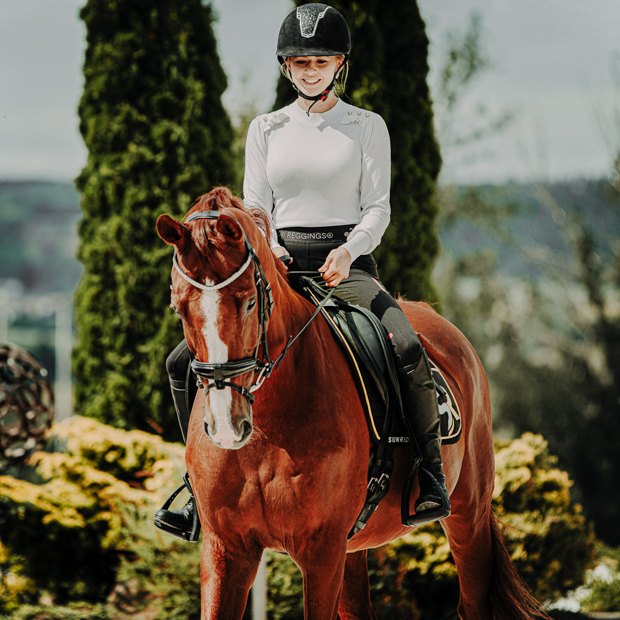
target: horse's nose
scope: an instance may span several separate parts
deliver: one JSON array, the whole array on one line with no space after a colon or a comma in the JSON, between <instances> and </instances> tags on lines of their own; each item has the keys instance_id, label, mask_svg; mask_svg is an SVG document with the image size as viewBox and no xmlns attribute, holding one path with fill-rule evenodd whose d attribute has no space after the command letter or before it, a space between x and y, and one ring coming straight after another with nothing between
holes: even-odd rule
<instances>
[{"instance_id":1,"label":"horse's nose","mask_svg":"<svg viewBox=\"0 0 620 620\"><path fill-rule=\"evenodd\" d=\"M228 429L233 432L227 435L219 431L223 430L217 425L211 425L206 418L203 421L203 427L206 434L220 447L228 449L239 449L245 445L252 435L253 429L252 421L250 416L241 419L235 423L229 424Z\"/></svg>"},{"instance_id":2,"label":"horse's nose","mask_svg":"<svg viewBox=\"0 0 620 620\"><path fill-rule=\"evenodd\" d=\"M249 437L252 433L253 429L251 422L248 420L244 420L241 425L240 433L241 437L240 442L245 442Z\"/></svg>"}]
</instances>

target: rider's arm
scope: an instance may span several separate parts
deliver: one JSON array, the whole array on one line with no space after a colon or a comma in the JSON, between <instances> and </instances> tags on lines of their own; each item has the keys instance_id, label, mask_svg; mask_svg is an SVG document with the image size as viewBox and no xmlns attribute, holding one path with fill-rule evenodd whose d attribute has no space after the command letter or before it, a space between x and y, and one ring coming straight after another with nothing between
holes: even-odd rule
<instances>
[{"instance_id":1,"label":"rider's arm","mask_svg":"<svg viewBox=\"0 0 620 620\"><path fill-rule=\"evenodd\" d=\"M342 247L346 248L354 261L360 255L370 253L378 246L390 220L390 191L391 169L390 142L389 134L385 123L381 116L370 112L370 120L361 130L362 168L360 184L360 199L361 221L352 231L347 241Z\"/></svg>"},{"instance_id":2,"label":"rider's arm","mask_svg":"<svg viewBox=\"0 0 620 620\"><path fill-rule=\"evenodd\" d=\"M267 148L265 132L259 126L260 117L256 117L249 126L246 142L244 181L243 185L244 203L246 208L257 207L264 211L269 221L271 232L269 242L272 249L277 254L281 250L285 253L284 249L279 243L272 216L273 202L273 192L268 180L266 171L267 157Z\"/></svg>"}]
</instances>

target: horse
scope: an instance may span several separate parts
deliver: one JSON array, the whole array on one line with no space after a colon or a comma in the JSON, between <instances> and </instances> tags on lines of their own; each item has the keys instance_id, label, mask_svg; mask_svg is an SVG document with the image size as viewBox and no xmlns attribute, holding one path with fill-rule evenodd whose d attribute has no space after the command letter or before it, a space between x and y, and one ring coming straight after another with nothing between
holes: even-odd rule
<instances>
[{"instance_id":1,"label":"horse","mask_svg":"<svg viewBox=\"0 0 620 620\"><path fill-rule=\"evenodd\" d=\"M365 503L370 442L364 412L347 362L322 316L308 323L316 308L290 286L287 268L274 256L268 244L269 222L261 209L248 209L226 188L217 188L197 199L182 223L164 214L157 219L157 234L175 250L170 303L178 314L204 390L199 390L192 410L187 439L186 461L202 527L201 582L202 620L221 618L241 620L264 549L287 553L302 571L306 620L370 620L376 618L371 606L366 550L391 542L412 530L401 524L401 494L412 456L407 450L395 450L395 466L389 492L364 529L347 541L347 536ZM464 334L425 303L398 301L428 353L447 380L456 397L463 423L461 441L441 448L452 508L451 515L440 522L449 542L461 585L457 613L462 620L531 620L545 616L513 566L490 506L494 482L494 458L489 387L481 362ZM410 499L411 509L419 492L415 485Z\"/></svg>"}]
</instances>

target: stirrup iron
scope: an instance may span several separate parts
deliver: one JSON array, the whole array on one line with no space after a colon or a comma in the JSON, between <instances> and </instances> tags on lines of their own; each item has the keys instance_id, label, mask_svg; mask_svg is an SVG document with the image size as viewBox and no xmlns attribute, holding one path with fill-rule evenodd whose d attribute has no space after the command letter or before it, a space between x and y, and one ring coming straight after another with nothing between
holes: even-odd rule
<instances>
[{"instance_id":1,"label":"stirrup iron","mask_svg":"<svg viewBox=\"0 0 620 620\"><path fill-rule=\"evenodd\" d=\"M193 522L191 531L183 531L168 524L156 518L154 520L155 526L168 534L187 542L198 542L201 527L196 504L188 474L187 472L183 475L184 484L180 485L166 501L160 510L168 510L173 502L183 489L187 489L191 496L190 500L194 500Z\"/></svg>"}]
</instances>

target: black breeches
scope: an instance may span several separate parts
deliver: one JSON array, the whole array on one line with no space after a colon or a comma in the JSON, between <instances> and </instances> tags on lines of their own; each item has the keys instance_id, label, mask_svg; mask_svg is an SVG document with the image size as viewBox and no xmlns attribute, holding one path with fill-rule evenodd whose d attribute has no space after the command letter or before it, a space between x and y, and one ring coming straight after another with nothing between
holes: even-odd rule
<instances>
[{"instance_id":1,"label":"black breeches","mask_svg":"<svg viewBox=\"0 0 620 620\"><path fill-rule=\"evenodd\" d=\"M364 308L372 312L381 322L388 333L394 351L397 368L402 368L418 362L422 354L422 346L416 333L405 316L399 305L383 286L378 279L364 271L352 269L348 278L340 283L336 288L334 295L347 302ZM326 286L324 290L329 290Z\"/></svg>"},{"instance_id":2,"label":"black breeches","mask_svg":"<svg viewBox=\"0 0 620 620\"><path fill-rule=\"evenodd\" d=\"M381 322L389 334L395 354L397 367L401 368L418 362L422 354L422 348L419 338L402 311L399 305L383 286L379 280L375 261L372 255L362 255L353 262L349 277L337 286L334 294L346 302L360 306L372 312ZM278 235L280 241L294 261L288 266L290 270L316 271L324 262L330 251L342 245L353 226L340 226L317 229L306 229L302 228L279 230Z\"/></svg>"}]
</instances>

